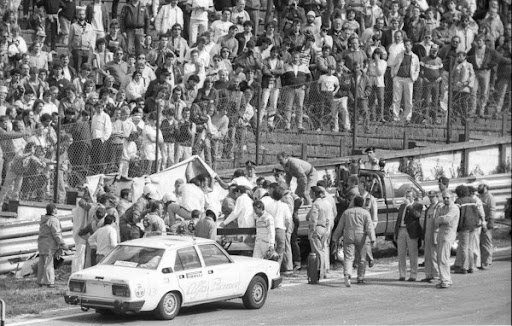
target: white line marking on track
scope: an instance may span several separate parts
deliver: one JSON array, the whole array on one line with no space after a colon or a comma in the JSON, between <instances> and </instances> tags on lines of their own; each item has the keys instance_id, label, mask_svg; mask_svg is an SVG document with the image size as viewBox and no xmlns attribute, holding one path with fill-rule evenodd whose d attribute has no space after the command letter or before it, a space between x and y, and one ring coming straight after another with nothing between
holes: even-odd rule
<instances>
[{"instance_id":1,"label":"white line marking on track","mask_svg":"<svg viewBox=\"0 0 512 326\"><path fill-rule=\"evenodd\" d=\"M73 314L62 316L58 316L46 318L34 319L24 321L15 323L10 323L7 325L12 326L17 326L28 325L46 322L54 320L57 320L72 317L80 316L84 315L93 314L96 312L92 311L90 312L81 312Z\"/></svg>"}]
</instances>

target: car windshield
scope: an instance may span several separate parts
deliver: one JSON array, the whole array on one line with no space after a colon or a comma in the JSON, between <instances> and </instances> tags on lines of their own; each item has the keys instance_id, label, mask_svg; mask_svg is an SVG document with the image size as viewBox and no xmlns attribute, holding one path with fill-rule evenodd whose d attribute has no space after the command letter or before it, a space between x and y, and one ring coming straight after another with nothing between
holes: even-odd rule
<instances>
[{"instance_id":1,"label":"car windshield","mask_svg":"<svg viewBox=\"0 0 512 326\"><path fill-rule=\"evenodd\" d=\"M155 269L157 268L164 253L164 249L146 247L119 245L106 257L102 264L127 267L147 269Z\"/></svg>"}]
</instances>

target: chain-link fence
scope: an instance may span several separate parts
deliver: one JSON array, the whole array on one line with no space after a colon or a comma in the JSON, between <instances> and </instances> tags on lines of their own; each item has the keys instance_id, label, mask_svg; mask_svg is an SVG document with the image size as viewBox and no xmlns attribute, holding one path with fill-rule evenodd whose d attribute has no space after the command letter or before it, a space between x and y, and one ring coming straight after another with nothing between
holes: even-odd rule
<instances>
[{"instance_id":1,"label":"chain-link fence","mask_svg":"<svg viewBox=\"0 0 512 326\"><path fill-rule=\"evenodd\" d=\"M469 120L478 122L482 118L497 118L497 122L510 121L510 80L497 78L489 86L488 95L484 101L479 92L448 87L448 76L433 82L420 79L414 83L399 85L393 80L386 82L386 87L380 88L364 81L365 76L350 75L345 76L349 80L335 93L322 90L322 85L317 81L298 86L266 89L244 84L217 89L201 90L192 104L165 91L155 97L117 106L110 102L86 103L82 110L60 109L61 118L55 113L51 121L35 123L29 119L24 120L4 121L4 129L14 131L2 138L3 160L3 185L0 192L0 202L23 200L46 201L57 198L59 202L65 202L67 191L77 190L84 182L86 176L113 173L122 178L132 178L159 171L193 155L199 155L216 170L231 168L247 160L261 161L261 151L273 141L276 151L287 150L288 140L297 138L300 133L311 135L321 134L331 136L342 134L355 141L369 135L386 131L387 137L401 138L403 133L388 133L398 126L408 125L414 128L436 128L447 129L467 126ZM332 150L316 157L339 157L344 152ZM344 145L354 149L355 143Z\"/></svg>"}]
</instances>

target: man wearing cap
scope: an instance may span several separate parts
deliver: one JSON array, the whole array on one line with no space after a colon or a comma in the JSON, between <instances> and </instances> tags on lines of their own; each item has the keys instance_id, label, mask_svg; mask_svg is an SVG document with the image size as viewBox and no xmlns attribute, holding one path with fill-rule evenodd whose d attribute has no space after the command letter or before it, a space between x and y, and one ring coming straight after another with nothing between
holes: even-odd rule
<instances>
[{"instance_id":1,"label":"man wearing cap","mask_svg":"<svg viewBox=\"0 0 512 326\"><path fill-rule=\"evenodd\" d=\"M286 27L287 25L290 26L289 24L294 23L297 18L301 24L306 22L306 17L304 9L298 5L299 0L291 0L288 5L283 11L280 22L279 30L285 34L291 29Z\"/></svg>"},{"instance_id":2,"label":"man wearing cap","mask_svg":"<svg viewBox=\"0 0 512 326\"><path fill-rule=\"evenodd\" d=\"M121 32L127 41L128 52L132 54L136 54L140 53L143 40L149 29L150 19L146 6L139 0L132 0L123 7L119 17L120 21Z\"/></svg>"},{"instance_id":3,"label":"man wearing cap","mask_svg":"<svg viewBox=\"0 0 512 326\"><path fill-rule=\"evenodd\" d=\"M290 186L290 182L294 176L297 180L297 187L295 193L300 197L304 199L304 205L311 205L311 198L309 194L309 190L312 186L316 184L318 177L317 172L313 165L303 160L297 158L289 157L289 155L284 152L282 152L277 155L277 159L283 168L286 173L285 180L288 186Z\"/></svg>"},{"instance_id":4,"label":"man wearing cap","mask_svg":"<svg viewBox=\"0 0 512 326\"><path fill-rule=\"evenodd\" d=\"M452 283L450 272L450 265L451 245L455 240L460 214L459 207L453 202L453 194L448 191L443 191L441 195L443 199L443 205L440 206L437 212L437 216L434 220L434 224L435 228L439 228L437 236L437 260L440 282L437 286L439 288L448 288Z\"/></svg>"},{"instance_id":5,"label":"man wearing cap","mask_svg":"<svg viewBox=\"0 0 512 326\"><path fill-rule=\"evenodd\" d=\"M424 282L432 282L439 276L437 257L437 243L438 227L435 226L435 222L439 209L443 205L439 200L437 192L432 190L427 193L430 203L425 213L425 217L423 229L424 233L424 242L425 271L426 277L420 281Z\"/></svg>"},{"instance_id":6,"label":"man wearing cap","mask_svg":"<svg viewBox=\"0 0 512 326\"><path fill-rule=\"evenodd\" d=\"M483 205L484 210L485 214L485 221L482 226L480 237L481 265L480 269L485 269L489 267L492 263L493 250L492 237L492 233L494 226L494 221L496 209L496 201L493 195L490 194L488 185L483 181L478 187L478 193Z\"/></svg>"},{"instance_id":7,"label":"man wearing cap","mask_svg":"<svg viewBox=\"0 0 512 326\"><path fill-rule=\"evenodd\" d=\"M376 157L375 152L375 147L367 147L364 152L368 155L367 156L368 160L366 161L364 166L366 170L367 169L374 170L379 170L379 159Z\"/></svg>"},{"instance_id":8,"label":"man wearing cap","mask_svg":"<svg viewBox=\"0 0 512 326\"><path fill-rule=\"evenodd\" d=\"M76 9L77 15L77 21L70 26L70 33L68 46L72 56L72 65L76 71L80 71L82 63L88 62L91 58L96 39L96 33L91 24L87 23L86 18L86 8L81 6Z\"/></svg>"}]
</instances>

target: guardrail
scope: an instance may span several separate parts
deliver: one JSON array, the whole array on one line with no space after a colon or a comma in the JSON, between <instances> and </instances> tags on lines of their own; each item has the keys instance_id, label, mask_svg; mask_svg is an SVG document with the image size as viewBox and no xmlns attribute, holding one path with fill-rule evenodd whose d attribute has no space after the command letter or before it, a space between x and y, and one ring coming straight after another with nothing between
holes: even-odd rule
<instances>
[{"instance_id":1,"label":"guardrail","mask_svg":"<svg viewBox=\"0 0 512 326\"><path fill-rule=\"evenodd\" d=\"M39 229L39 221L26 221L16 223L14 222L0 225L0 274L6 273L17 269L20 263L32 255L37 251L37 237ZM450 180L450 189L454 189L461 184L472 184L477 185L483 181L487 182L490 191L496 199L498 218L502 218L503 213L507 198L511 198L511 181L512 175L509 173L496 175L477 177L470 177ZM60 217L64 240L69 246L74 244L72 233L72 215L67 215ZM420 183L426 191L431 190L436 190L438 186L436 180ZM227 235L240 234L239 229L219 229L218 235ZM307 207L302 207L299 213L303 215L307 213Z\"/></svg>"}]
</instances>

